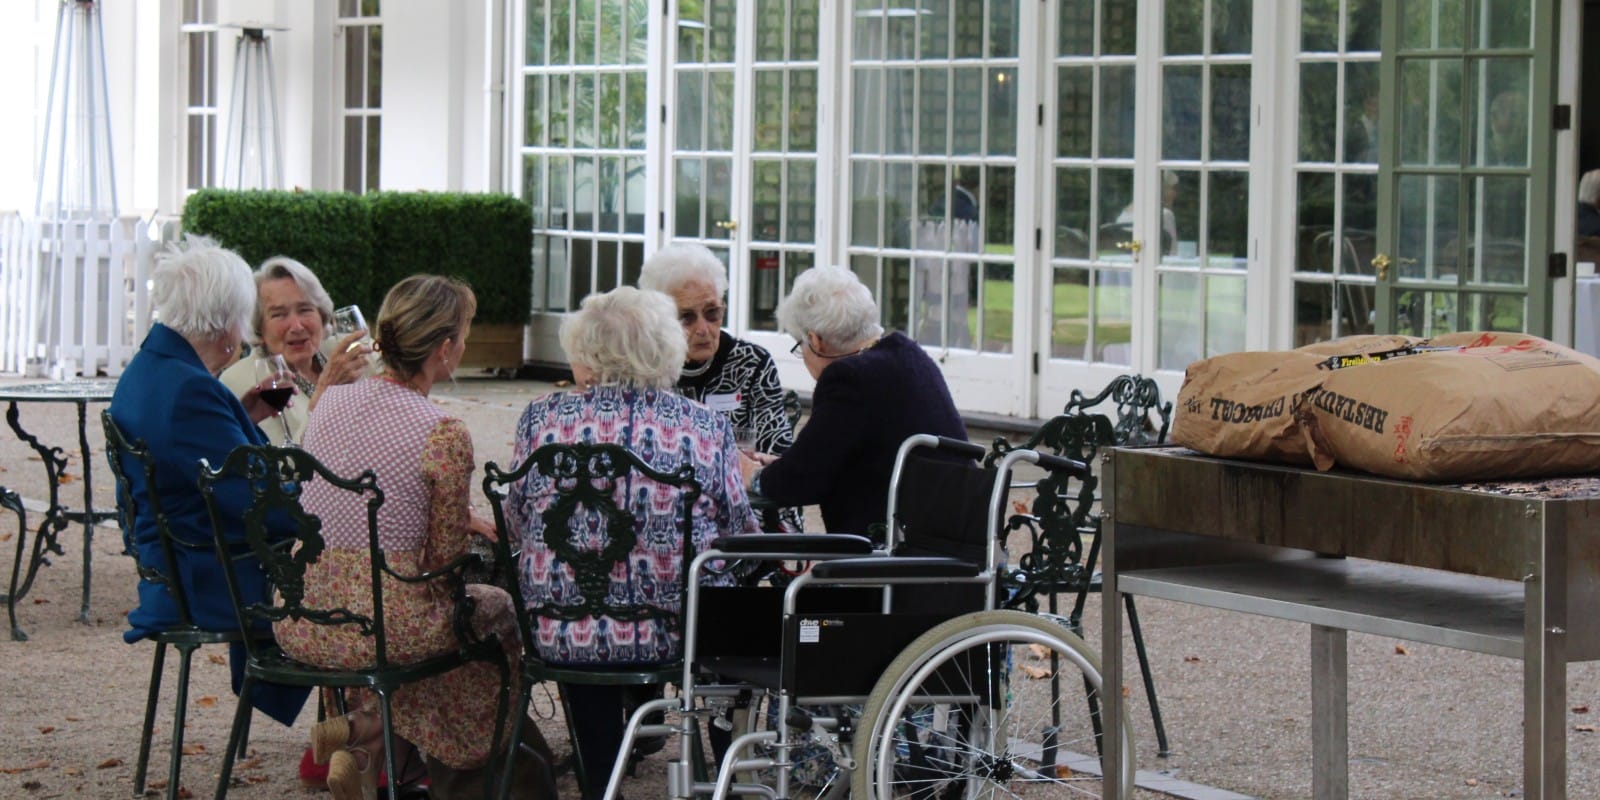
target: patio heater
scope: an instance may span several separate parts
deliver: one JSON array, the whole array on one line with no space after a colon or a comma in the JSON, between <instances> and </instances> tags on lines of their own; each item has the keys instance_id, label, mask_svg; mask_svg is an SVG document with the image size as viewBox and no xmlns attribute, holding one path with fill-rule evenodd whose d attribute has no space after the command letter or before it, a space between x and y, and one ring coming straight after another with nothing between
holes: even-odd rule
<instances>
[{"instance_id":1,"label":"patio heater","mask_svg":"<svg viewBox=\"0 0 1600 800\"><path fill-rule=\"evenodd\" d=\"M62 370L62 345L84 329L99 323L84 317L83 307L89 296L77 292L95 292L103 308L107 289L104 280L96 280L95 267L102 260L68 254L85 250L86 240L102 241L119 211L114 171L113 144L101 9L99 0L61 0L58 13L40 155L35 211L38 227L38 267L45 270L32 294L35 341L28 349L27 370L31 373ZM93 364L85 369L93 375Z\"/></svg>"},{"instance_id":2,"label":"patio heater","mask_svg":"<svg viewBox=\"0 0 1600 800\"><path fill-rule=\"evenodd\" d=\"M241 29L236 45L223 170L223 187L239 189L277 189L283 187L281 146L279 134L274 71L270 39L266 31L285 29L248 21L224 27Z\"/></svg>"}]
</instances>

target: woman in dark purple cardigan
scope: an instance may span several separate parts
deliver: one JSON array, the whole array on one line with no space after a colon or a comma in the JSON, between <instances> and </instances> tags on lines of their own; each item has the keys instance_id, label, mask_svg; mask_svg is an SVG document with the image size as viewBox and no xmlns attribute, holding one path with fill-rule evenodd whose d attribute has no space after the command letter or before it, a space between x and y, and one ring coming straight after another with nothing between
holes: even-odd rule
<instances>
[{"instance_id":1,"label":"woman in dark purple cardigan","mask_svg":"<svg viewBox=\"0 0 1600 800\"><path fill-rule=\"evenodd\" d=\"M751 490L784 506L818 504L828 532L866 533L868 525L885 522L888 489L895 457L902 442L912 434L925 433L965 440L968 436L939 368L915 342L898 332L883 333L875 300L851 270L827 265L804 271L777 310L779 325L798 341L793 351L802 358L816 382L810 418L783 455L767 462L751 479Z\"/></svg>"}]
</instances>

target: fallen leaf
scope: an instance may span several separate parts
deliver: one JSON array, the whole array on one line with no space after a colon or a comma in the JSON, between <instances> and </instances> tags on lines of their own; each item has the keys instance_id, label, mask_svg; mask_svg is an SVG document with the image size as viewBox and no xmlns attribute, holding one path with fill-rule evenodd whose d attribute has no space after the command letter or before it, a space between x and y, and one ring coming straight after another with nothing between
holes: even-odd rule
<instances>
[{"instance_id":1,"label":"fallen leaf","mask_svg":"<svg viewBox=\"0 0 1600 800\"><path fill-rule=\"evenodd\" d=\"M82 769L74 767L63 768L63 774L74 776L82 775Z\"/></svg>"},{"instance_id":2,"label":"fallen leaf","mask_svg":"<svg viewBox=\"0 0 1600 800\"><path fill-rule=\"evenodd\" d=\"M251 757L249 759L237 762L235 766L235 771L244 770L255 769L260 767L262 763L260 757Z\"/></svg>"},{"instance_id":3,"label":"fallen leaf","mask_svg":"<svg viewBox=\"0 0 1600 800\"><path fill-rule=\"evenodd\" d=\"M77 722L82 720L82 717L72 716L67 716L64 720L71 722Z\"/></svg>"},{"instance_id":4,"label":"fallen leaf","mask_svg":"<svg viewBox=\"0 0 1600 800\"><path fill-rule=\"evenodd\" d=\"M97 766L98 769L104 769L117 767L123 765L123 760L119 758L113 757L100 762Z\"/></svg>"},{"instance_id":5,"label":"fallen leaf","mask_svg":"<svg viewBox=\"0 0 1600 800\"><path fill-rule=\"evenodd\" d=\"M1394 653L1397 655L1409 655L1409 650L1404 644L1397 644L1394 649Z\"/></svg>"},{"instance_id":6,"label":"fallen leaf","mask_svg":"<svg viewBox=\"0 0 1600 800\"><path fill-rule=\"evenodd\" d=\"M1587 724L1582 724L1574 726L1574 730L1578 732L1591 733L1596 732L1596 726Z\"/></svg>"},{"instance_id":7,"label":"fallen leaf","mask_svg":"<svg viewBox=\"0 0 1600 800\"><path fill-rule=\"evenodd\" d=\"M1201 663L1201 658L1197 656L1190 655L1183 658L1186 663Z\"/></svg>"},{"instance_id":8,"label":"fallen leaf","mask_svg":"<svg viewBox=\"0 0 1600 800\"><path fill-rule=\"evenodd\" d=\"M1031 657L1035 659L1044 659L1049 655L1050 651L1044 646L1037 644L1030 644L1028 648Z\"/></svg>"},{"instance_id":9,"label":"fallen leaf","mask_svg":"<svg viewBox=\"0 0 1600 800\"><path fill-rule=\"evenodd\" d=\"M221 665L226 664L226 658L220 654L214 653L208 654L208 659L212 664Z\"/></svg>"},{"instance_id":10,"label":"fallen leaf","mask_svg":"<svg viewBox=\"0 0 1600 800\"><path fill-rule=\"evenodd\" d=\"M1042 679L1050 677L1051 671L1047 669L1027 664L1020 664L1019 667L1023 673L1032 679Z\"/></svg>"},{"instance_id":11,"label":"fallen leaf","mask_svg":"<svg viewBox=\"0 0 1600 800\"><path fill-rule=\"evenodd\" d=\"M55 730L55 726L50 726L39 726L37 729L40 734L50 734Z\"/></svg>"},{"instance_id":12,"label":"fallen leaf","mask_svg":"<svg viewBox=\"0 0 1600 800\"><path fill-rule=\"evenodd\" d=\"M9 774L15 774L27 771L48 768L52 763L47 759L41 759L30 764L22 766L0 768L0 773Z\"/></svg>"},{"instance_id":13,"label":"fallen leaf","mask_svg":"<svg viewBox=\"0 0 1600 800\"><path fill-rule=\"evenodd\" d=\"M182 754L186 756L202 754L206 752L206 747L202 744L185 744L182 749Z\"/></svg>"},{"instance_id":14,"label":"fallen leaf","mask_svg":"<svg viewBox=\"0 0 1600 800\"><path fill-rule=\"evenodd\" d=\"M192 792L186 787L180 787L178 794L178 798L193 798L194 796Z\"/></svg>"},{"instance_id":15,"label":"fallen leaf","mask_svg":"<svg viewBox=\"0 0 1600 800\"><path fill-rule=\"evenodd\" d=\"M1073 775L1072 769L1065 765L1057 765L1054 770L1054 776L1058 779L1070 779Z\"/></svg>"},{"instance_id":16,"label":"fallen leaf","mask_svg":"<svg viewBox=\"0 0 1600 800\"><path fill-rule=\"evenodd\" d=\"M0 534L0 542L8 541L12 538L13 534L8 533L4 534Z\"/></svg>"},{"instance_id":17,"label":"fallen leaf","mask_svg":"<svg viewBox=\"0 0 1600 800\"><path fill-rule=\"evenodd\" d=\"M32 600L33 604L38 605L47 604L50 602L48 598L37 597Z\"/></svg>"},{"instance_id":18,"label":"fallen leaf","mask_svg":"<svg viewBox=\"0 0 1600 800\"><path fill-rule=\"evenodd\" d=\"M267 782L271 779L267 774L255 773L241 777L245 783L254 784L259 784Z\"/></svg>"},{"instance_id":19,"label":"fallen leaf","mask_svg":"<svg viewBox=\"0 0 1600 800\"><path fill-rule=\"evenodd\" d=\"M1014 513L1021 514L1026 514L1028 510L1026 503L1019 500L1017 501L1013 501L1013 507Z\"/></svg>"},{"instance_id":20,"label":"fallen leaf","mask_svg":"<svg viewBox=\"0 0 1600 800\"><path fill-rule=\"evenodd\" d=\"M1121 696L1126 699L1131 696L1130 688L1126 685L1121 686Z\"/></svg>"},{"instance_id":21,"label":"fallen leaf","mask_svg":"<svg viewBox=\"0 0 1600 800\"><path fill-rule=\"evenodd\" d=\"M37 790L43 787L39 781L31 781L26 781L22 784L22 788L29 790Z\"/></svg>"},{"instance_id":22,"label":"fallen leaf","mask_svg":"<svg viewBox=\"0 0 1600 800\"><path fill-rule=\"evenodd\" d=\"M76 478L71 474L63 472L62 474L58 476L58 484L63 485L72 483Z\"/></svg>"},{"instance_id":23,"label":"fallen leaf","mask_svg":"<svg viewBox=\"0 0 1600 800\"><path fill-rule=\"evenodd\" d=\"M1465 780L1465 785L1470 786L1478 786L1478 780L1474 778L1469 778Z\"/></svg>"},{"instance_id":24,"label":"fallen leaf","mask_svg":"<svg viewBox=\"0 0 1600 800\"><path fill-rule=\"evenodd\" d=\"M203 696L196 700L195 705L202 708L210 708L216 706L219 700L214 696L206 695L208 696Z\"/></svg>"},{"instance_id":25,"label":"fallen leaf","mask_svg":"<svg viewBox=\"0 0 1600 800\"><path fill-rule=\"evenodd\" d=\"M1583 714L1589 712L1589 707L1585 704L1581 704L1572 707L1571 709L1572 713Z\"/></svg>"},{"instance_id":26,"label":"fallen leaf","mask_svg":"<svg viewBox=\"0 0 1600 800\"><path fill-rule=\"evenodd\" d=\"M152 779L147 781L147 789L152 790L160 790L165 789L168 783L165 779Z\"/></svg>"}]
</instances>

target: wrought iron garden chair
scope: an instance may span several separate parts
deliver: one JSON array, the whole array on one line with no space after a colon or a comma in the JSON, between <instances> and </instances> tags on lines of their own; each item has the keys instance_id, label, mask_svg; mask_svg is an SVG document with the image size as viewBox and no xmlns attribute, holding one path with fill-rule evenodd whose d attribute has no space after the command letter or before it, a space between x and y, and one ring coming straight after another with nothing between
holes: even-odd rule
<instances>
[{"instance_id":1,"label":"wrought iron garden chair","mask_svg":"<svg viewBox=\"0 0 1600 800\"><path fill-rule=\"evenodd\" d=\"M1059 594L1073 594L1073 606L1067 618L1072 631L1081 634L1087 595L1102 591L1098 565L1102 519L1096 510L1098 475L1082 477L1061 473L1046 476L1036 484L1037 492L1028 513L1014 515L1007 521L1010 531L1027 530L1031 547L1001 579L1007 591L1006 607L1039 611L1041 595L1049 613L1056 613ZM1014 445L1002 438L995 440L989 459L995 459L1014 448L1039 449L1095 467L1100 448L1164 443L1170 424L1173 403L1161 401L1159 389L1151 378L1123 374L1092 398L1074 389L1062 414L1048 420L1024 442ZM1154 684L1146 646L1132 595L1124 595L1128 623L1151 711L1160 757L1170 754L1170 748ZM1108 400L1116 405L1117 419L1090 411Z\"/></svg>"},{"instance_id":2,"label":"wrought iron garden chair","mask_svg":"<svg viewBox=\"0 0 1600 800\"><path fill-rule=\"evenodd\" d=\"M240 629L225 631L204 630L195 624L185 586L171 576L179 575L176 552L183 549L209 555L215 551L213 541L186 541L171 531L156 488L155 463L142 440L129 443L107 409L102 414L108 460L115 479L118 512L127 551L135 556L139 579L160 584L172 596L179 623L150 637L155 644L133 787L134 796L144 796L151 743L168 645L176 649L180 659L177 680L166 797L179 798L190 672L193 655L201 645L238 643L245 638ZM129 474L137 474L157 530L161 558L153 564L139 558L133 539L133 521L136 515L136 502ZM249 720L246 716L240 736L243 743L247 738Z\"/></svg>"},{"instance_id":3,"label":"wrought iron garden chair","mask_svg":"<svg viewBox=\"0 0 1600 800\"><path fill-rule=\"evenodd\" d=\"M517 701L512 733L515 742L526 719L532 686L540 681L597 686L653 686L676 682L682 675L681 656L666 663L638 665L558 664L540 657L536 644L541 622L568 623L591 618L628 622L660 621L674 638L683 631L683 584L695 554L692 513L703 490L690 464L671 472L658 471L622 444L546 444L508 472L493 462L486 463L482 489L491 502L498 532L495 550L507 588L515 601L524 644L521 692ZM612 591L613 573L626 568L639 536L635 504L653 502L641 479L672 489L682 547L677 591L662 592L657 603L630 600ZM530 492L548 492L554 499L542 516L543 538L562 569L569 570L576 593L543 602L524 596L512 544L522 533L510 528L505 507L508 488L526 479ZM563 692L562 698L579 786L586 786L590 764L585 764L576 744L569 701Z\"/></svg>"},{"instance_id":4,"label":"wrought iron garden chair","mask_svg":"<svg viewBox=\"0 0 1600 800\"><path fill-rule=\"evenodd\" d=\"M462 575L480 559L474 554L463 555L437 569L413 575L400 574L391 568L379 542L378 511L385 498L371 469L351 480L334 475L308 452L297 447L243 445L235 449L217 469L201 461L199 484L212 520L217 554L236 565L244 558L258 561L275 590L262 602L245 603L234 569L226 571L230 594L242 629L261 629L279 620L298 619L332 627L351 626L373 641L375 663L364 669L327 669L295 660L270 641L246 639L248 654L244 682L215 796L221 800L229 787L233 756L241 750L250 714L249 691L258 680L298 686L369 689L379 697L387 775L397 775L391 714L392 695L399 687L480 661L499 666L501 685L492 752L500 753L509 694L509 666L497 637L476 637L470 624L474 606ZM354 494L364 506L373 600L371 616L321 605L305 595L306 571L326 549L321 520L301 508L302 491L313 481L324 482L338 491ZM385 580L414 584L438 581L449 587L457 603L453 621L459 648L419 662L401 663L393 660L384 619ZM235 556L228 515L243 495L243 538L249 552ZM389 800L399 798L400 780L389 780Z\"/></svg>"}]
</instances>

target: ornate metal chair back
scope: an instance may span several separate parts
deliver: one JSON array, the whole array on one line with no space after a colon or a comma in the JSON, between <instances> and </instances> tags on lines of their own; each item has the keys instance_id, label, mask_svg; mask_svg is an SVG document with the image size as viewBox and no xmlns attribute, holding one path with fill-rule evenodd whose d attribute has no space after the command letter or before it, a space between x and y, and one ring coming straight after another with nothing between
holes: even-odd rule
<instances>
[{"instance_id":1,"label":"ornate metal chair back","mask_svg":"<svg viewBox=\"0 0 1600 800\"><path fill-rule=\"evenodd\" d=\"M509 472L492 462L486 463L482 489L490 499L500 535L496 543L497 561L511 565L507 588L515 599L525 644L534 642L538 620L574 621L602 616L619 621L663 620L675 634L681 634L684 609L681 585L676 592L663 592L659 597L678 601L669 605L625 600L613 592L613 574L629 569L628 561L641 535L660 535L662 531L640 531L642 505L660 501L654 491L659 484L673 487L682 549L679 575L685 580L694 556L693 511L703 491L690 464L669 472L657 470L628 448L618 444L545 444ZM524 596L511 540L522 532L510 529L505 510L508 487L525 480L527 497L554 496L541 516L542 540L560 565L569 570L577 592L566 597L556 592L549 602L532 602Z\"/></svg>"},{"instance_id":2,"label":"ornate metal chair back","mask_svg":"<svg viewBox=\"0 0 1600 800\"><path fill-rule=\"evenodd\" d=\"M188 628L195 627L186 590L181 581L175 577L179 575L177 548L210 551L214 545L209 541L186 541L175 535L163 510L157 485L156 464L143 440L129 441L116 424L108 408L101 413L106 443L106 456L115 480L116 501L125 550L135 558L137 572L140 578L163 586L173 599L181 625ZM138 508L130 473L136 469L151 516L155 523L161 557L159 563L150 563L139 555L134 528Z\"/></svg>"},{"instance_id":3,"label":"ornate metal chair back","mask_svg":"<svg viewBox=\"0 0 1600 800\"><path fill-rule=\"evenodd\" d=\"M1173 405L1171 401L1162 402L1159 388L1152 378L1131 374L1116 377L1097 395L1088 398L1079 390L1073 390L1063 410L1064 415L1086 413L1110 399L1116 410L1116 422L1112 425L1112 438L1101 443L1122 446L1164 443L1170 427Z\"/></svg>"}]
</instances>

